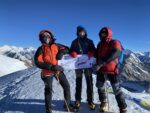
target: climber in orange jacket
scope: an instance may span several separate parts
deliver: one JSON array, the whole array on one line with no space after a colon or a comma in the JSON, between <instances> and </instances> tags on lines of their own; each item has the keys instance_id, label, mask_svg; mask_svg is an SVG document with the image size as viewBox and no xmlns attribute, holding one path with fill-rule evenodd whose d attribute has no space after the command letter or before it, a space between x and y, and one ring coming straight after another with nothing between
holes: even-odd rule
<instances>
[{"instance_id":1,"label":"climber in orange jacket","mask_svg":"<svg viewBox=\"0 0 150 113\"><path fill-rule=\"evenodd\" d=\"M58 60L60 60L64 54L68 53L69 51L68 47L65 46L60 44L55 43L55 40L53 35L50 31L46 30L42 30L39 34L39 39L42 45L38 48L35 54L34 59L35 63L38 68L42 69L41 73L41 77L44 82L45 86L45 103L46 113L52 113L51 107L52 101L52 83L54 76L57 80L59 79L60 84L62 87L64 91L64 96L65 100L64 107L67 108L69 107L70 110L73 110L73 105L71 104L70 87L69 83L64 73L63 74L64 68L58 65Z\"/></svg>"}]
</instances>

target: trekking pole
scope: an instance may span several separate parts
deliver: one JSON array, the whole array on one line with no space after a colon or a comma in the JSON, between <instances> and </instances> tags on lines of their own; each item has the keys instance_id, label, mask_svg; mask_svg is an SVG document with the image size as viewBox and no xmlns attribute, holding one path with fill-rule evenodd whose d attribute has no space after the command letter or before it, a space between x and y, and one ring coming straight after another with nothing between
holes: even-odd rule
<instances>
[{"instance_id":1,"label":"trekking pole","mask_svg":"<svg viewBox=\"0 0 150 113\"><path fill-rule=\"evenodd\" d=\"M108 106L108 113L109 111L109 100L107 88L107 83L106 85L107 79L107 75L103 75L105 76L106 83L105 81L105 90L107 98Z\"/></svg>"},{"instance_id":2,"label":"trekking pole","mask_svg":"<svg viewBox=\"0 0 150 113\"><path fill-rule=\"evenodd\" d=\"M55 76L56 74L56 78L60 86L60 82L59 77L60 71L56 71ZM68 112L71 113L70 109L69 108L68 104L65 98L64 97L64 101L66 105L67 109Z\"/></svg>"}]
</instances>

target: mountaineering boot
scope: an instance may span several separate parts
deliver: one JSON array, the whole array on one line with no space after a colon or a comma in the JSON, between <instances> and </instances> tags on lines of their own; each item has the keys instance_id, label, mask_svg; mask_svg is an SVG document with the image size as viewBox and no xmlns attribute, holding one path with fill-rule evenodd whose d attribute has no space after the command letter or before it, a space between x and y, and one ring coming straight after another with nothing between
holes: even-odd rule
<instances>
[{"instance_id":1,"label":"mountaineering boot","mask_svg":"<svg viewBox=\"0 0 150 113\"><path fill-rule=\"evenodd\" d=\"M100 107L100 112L108 112L108 103L106 102L101 102Z\"/></svg>"},{"instance_id":2,"label":"mountaineering boot","mask_svg":"<svg viewBox=\"0 0 150 113\"><path fill-rule=\"evenodd\" d=\"M81 102L80 101L76 101L74 107L76 108L74 109L79 109L81 104Z\"/></svg>"},{"instance_id":3,"label":"mountaineering boot","mask_svg":"<svg viewBox=\"0 0 150 113\"><path fill-rule=\"evenodd\" d=\"M91 110L95 110L96 106L93 102L88 102L88 105Z\"/></svg>"},{"instance_id":4,"label":"mountaineering boot","mask_svg":"<svg viewBox=\"0 0 150 113\"><path fill-rule=\"evenodd\" d=\"M69 108L70 112L74 112L75 110L74 109L74 105L73 104L69 104Z\"/></svg>"},{"instance_id":5,"label":"mountaineering boot","mask_svg":"<svg viewBox=\"0 0 150 113\"><path fill-rule=\"evenodd\" d=\"M64 107L65 111L69 111L67 112L71 111L69 112L74 112L74 108L73 104L69 104L67 107L64 103Z\"/></svg>"}]
</instances>

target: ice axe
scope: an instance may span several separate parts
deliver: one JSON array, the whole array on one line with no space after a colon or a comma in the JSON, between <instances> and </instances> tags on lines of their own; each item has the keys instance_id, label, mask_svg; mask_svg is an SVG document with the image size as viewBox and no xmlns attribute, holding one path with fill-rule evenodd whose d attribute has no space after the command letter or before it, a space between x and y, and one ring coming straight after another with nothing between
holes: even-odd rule
<instances>
[{"instance_id":1,"label":"ice axe","mask_svg":"<svg viewBox=\"0 0 150 113\"><path fill-rule=\"evenodd\" d=\"M57 80L60 86L59 73L60 75L61 71L56 71L55 74ZM65 98L64 97L64 101L66 105L67 109L68 112L71 113L70 109L69 108L68 104Z\"/></svg>"}]
</instances>

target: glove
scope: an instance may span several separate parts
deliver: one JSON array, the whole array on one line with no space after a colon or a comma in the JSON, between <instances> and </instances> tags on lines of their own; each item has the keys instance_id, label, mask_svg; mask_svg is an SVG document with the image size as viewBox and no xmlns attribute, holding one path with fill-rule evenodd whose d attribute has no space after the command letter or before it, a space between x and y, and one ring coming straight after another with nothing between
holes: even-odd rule
<instances>
[{"instance_id":1,"label":"glove","mask_svg":"<svg viewBox=\"0 0 150 113\"><path fill-rule=\"evenodd\" d=\"M56 56L57 61L58 60L61 60L64 54L62 53L64 52L58 52Z\"/></svg>"},{"instance_id":2,"label":"glove","mask_svg":"<svg viewBox=\"0 0 150 113\"><path fill-rule=\"evenodd\" d=\"M58 65L53 65L51 68L52 71L64 71L63 67Z\"/></svg>"},{"instance_id":3,"label":"glove","mask_svg":"<svg viewBox=\"0 0 150 113\"><path fill-rule=\"evenodd\" d=\"M99 59L98 63L96 63L98 64L93 67L93 71L99 72L97 71L99 71L101 67L103 67L106 63L100 59Z\"/></svg>"},{"instance_id":4,"label":"glove","mask_svg":"<svg viewBox=\"0 0 150 113\"><path fill-rule=\"evenodd\" d=\"M88 54L89 59L90 58L94 56L94 51L89 51Z\"/></svg>"},{"instance_id":5,"label":"glove","mask_svg":"<svg viewBox=\"0 0 150 113\"><path fill-rule=\"evenodd\" d=\"M70 55L71 57L76 58L77 57L77 53L75 52L71 52Z\"/></svg>"}]
</instances>

